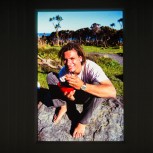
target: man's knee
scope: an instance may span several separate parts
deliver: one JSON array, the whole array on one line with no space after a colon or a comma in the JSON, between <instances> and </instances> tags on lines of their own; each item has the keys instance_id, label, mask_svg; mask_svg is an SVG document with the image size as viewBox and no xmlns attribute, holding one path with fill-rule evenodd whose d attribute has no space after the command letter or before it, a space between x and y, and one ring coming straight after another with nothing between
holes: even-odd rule
<instances>
[{"instance_id":1,"label":"man's knee","mask_svg":"<svg viewBox=\"0 0 153 153\"><path fill-rule=\"evenodd\" d=\"M57 85L58 81L59 83L58 77L54 74L52 73L54 72L50 72L47 76L46 78L48 85Z\"/></svg>"}]
</instances>

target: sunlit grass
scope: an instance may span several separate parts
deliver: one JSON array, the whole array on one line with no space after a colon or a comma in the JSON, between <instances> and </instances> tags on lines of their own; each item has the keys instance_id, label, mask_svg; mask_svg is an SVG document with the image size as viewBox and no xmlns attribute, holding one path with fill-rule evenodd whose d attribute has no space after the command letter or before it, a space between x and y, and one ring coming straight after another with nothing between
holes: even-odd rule
<instances>
[{"instance_id":1,"label":"sunlit grass","mask_svg":"<svg viewBox=\"0 0 153 153\"><path fill-rule=\"evenodd\" d=\"M106 48L106 49L101 47L91 46L82 46L85 52L90 53L94 52L97 53L123 53L123 48L120 49L118 48L113 47L115 48L112 47Z\"/></svg>"},{"instance_id":2,"label":"sunlit grass","mask_svg":"<svg viewBox=\"0 0 153 153\"><path fill-rule=\"evenodd\" d=\"M47 74L45 73L38 72L38 81L40 84L42 88L44 88L48 89L47 81L46 80Z\"/></svg>"}]
</instances>

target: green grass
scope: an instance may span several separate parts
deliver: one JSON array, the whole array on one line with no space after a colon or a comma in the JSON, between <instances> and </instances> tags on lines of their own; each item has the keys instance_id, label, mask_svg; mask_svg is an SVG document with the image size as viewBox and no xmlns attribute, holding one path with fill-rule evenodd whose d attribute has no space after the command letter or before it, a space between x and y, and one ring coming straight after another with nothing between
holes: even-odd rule
<instances>
[{"instance_id":1,"label":"green grass","mask_svg":"<svg viewBox=\"0 0 153 153\"><path fill-rule=\"evenodd\" d=\"M58 60L58 53L61 47L49 47L45 48L38 48L38 54L40 57L49 59L49 58L53 60Z\"/></svg>"},{"instance_id":2,"label":"green grass","mask_svg":"<svg viewBox=\"0 0 153 153\"><path fill-rule=\"evenodd\" d=\"M118 53L123 53L123 48L120 49L116 47L117 48L113 47L115 48L111 47L104 49L101 48L103 47L89 46L82 46L85 52L90 53L94 52L97 53L115 53L113 54Z\"/></svg>"},{"instance_id":3,"label":"green grass","mask_svg":"<svg viewBox=\"0 0 153 153\"><path fill-rule=\"evenodd\" d=\"M119 53L123 53L123 48L119 49L118 47L109 47L105 49L102 49L102 47L90 46L86 46L82 45L83 48L85 52L90 53L94 52L97 53L115 53L113 54ZM47 47L43 47L38 49L38 54L42 54L42 57L45 53L49 54L53 54L58 52L61 48L62 47L56 46L52 47L52 46L47 45ZM52 58L52 55L47 55L51 57L49 58Z\"/></svg>"},{"instance_id":4,"label":"green grass","mask_svg":"<svg viewBox=\"0 0 153 153\"><path fill-rule=\"evenodd\" d=\"M117 76L119 75L123 75L123 66L119 64L119 63L112 59L107 57L99 57L89 56L88 58L94 61L99 65L100 65L106 74L110 79L114 85L117 91L117 95L119 95L123 96L123 81L118 78ZM60 62L57 55L61 47L54 47L46 46L48 47L40 48L38 50L38 55L42 57L47 59L49 58L54 60L58 62ZM94 52L101 53L123 53L123 49L114 49L110 47L110 48L105 49L101 49L101 47L89 46L83 46L83 48L87 54L88 53ZM58 71L54 69L50 69L46 67L41 68L43 67L38 66L38 80L43 88L48 88L48 86L46 80L47 73L51 72L49 71L57 72L59 72Z\"/></svg>"},{"instance_id":5,"label":"green grass","mask_svg":"<svg viewBox=\"0 0 153 153\"><path fill-rule=\"evenodd\" d=\"M110 80L111 80L115 87L117 91L117 95L123 95L123 83L117 76L123 75L123 66L119 64L119 63L112 59L107 57L100 57L98 58L93 56L89 56L88 58L96 62L104 71Z\"/></svg>"},{"instance_id":6,"label":"green grass","mask_svg":"<svg viewBox=\"0 0 153 153\"><path fill-rule=\"evenodd\" d=\"M48 89L48 86L46 80L47 74L45 73L38 72L38 81L41 85L42 88L44 88Z\"/></svg>"}]
</instances>

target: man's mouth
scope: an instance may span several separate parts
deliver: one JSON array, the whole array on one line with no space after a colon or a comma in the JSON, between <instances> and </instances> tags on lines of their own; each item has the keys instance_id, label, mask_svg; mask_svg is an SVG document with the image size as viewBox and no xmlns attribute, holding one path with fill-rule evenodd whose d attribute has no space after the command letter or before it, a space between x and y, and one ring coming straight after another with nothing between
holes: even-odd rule
<instances>
[{"instance_id":1,"label":"man's mouth","mask_svg":"<svg viewBox=\"0 0 153 153\"><path fill-rule=\"evenodd\" d=\"M73 71L74 69L74 65L70 66L67 66L67 67L69 71Z\"/></svg>"}]
</instances>

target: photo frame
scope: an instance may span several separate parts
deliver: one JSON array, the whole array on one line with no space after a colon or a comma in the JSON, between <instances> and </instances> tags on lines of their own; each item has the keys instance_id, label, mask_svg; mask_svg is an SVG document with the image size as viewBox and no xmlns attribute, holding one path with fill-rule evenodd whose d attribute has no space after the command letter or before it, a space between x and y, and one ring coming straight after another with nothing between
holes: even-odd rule
<instances>
[{"instance_id":1,"label":"photo frame","mask_svg":"<svg viewBox=\"0 0 153 153\"><path fill-rule=\"evenodd\" d=\"M123 31L124 33L123 24L123 10L97 10L99 11L89 10L74 10L52 11L38 10L37 13L38 56L38 94L38 141L86 141L124 141L124 112L123 89L123 52ZM57 56L60 49L65 45L72 42L81 44L82 47L86 54L87 62L92 61L100 65L105 73L110 79L114 85L117 93L116 100L111 98L105 99L105 102L101 99L101 106L93 111L92 119L86 128L85 132L88 131L83 138L74 139L72 135L73 131L73 127L77 119L82 113L83 104L79 104L75 101L77 109L75 109L68 106L67 111L60 120L58 124L53 124L53 119L55 115L58 116L57 110L61 107L54 108L51 100L53 96L51 93L55 91L62 95L63 93L58 92L56 89L51 89L47 83L48 77L51 73L59 73L63 65L62 65ZM82 101L83 96L77 100ZM54 78L53 85L56 81ZM86 83L92 84L90 81ZM73 112L69 112L73 109ZM97 126L101 124L101 127ZM78 115L75 116L76 112ZM106 103L106 106L103 104ZM92 70L94 74L93 68ZM109 116L111 117L104 117Z\"/></svg>"},{"instance_id":2,"label":"photo frame","mask_svg":"<svg viewBox=\"0 0 153 153\"><path fill-rule=\"evenodd\" d=\"M2 53L2 55L7 58L2 59L2 63L7 63L3 69L6 75L1 77L6 80L7 79L7 87L3 89L4 93L3 101L5 101L4 106L6 109L2 109L2 114L5 114L3 121L2 129L7 132L2 135L2 150L6 152L19 151L35 151L40 152L53 150L60 153L63 150L69 152L73 151L78 152L83 152L84 149L89 152L102 150L106 152L110 152L114 150L117 152L129 151L138 152L146 149L150 151L152 142L152 106L151 102L152 98L151 90L152 86L148 86L152 79L152 70L149 68L152 63L152 58L151 49L153 48L151 43L152 37L152 9L148 2L145 6L140 1L139 6L135 3L119 1L120 0L113 1L109 0L101 2L97 0L95 2L77 1L72 4L69 0L68 3L60 1L60 4L54 1L50 2L46 1L42 3L41 1L33 2L24 1L23 3L14 1L12 2L5 1L2 6L4 16L3 17L3 24L6 29L5 31L5 40L2 46L2 49L7 51ZM75 9L93 8L98 9L106 9L111 8L116 9L120 8L124 10L125 26L125 39L124 72L125 87L124 88L125 110L125 143L104 143L98 142L94 145L92 142L86 143L38 143L36 137L37 133L36 122L37 118L36 99L37 99L35 90L37 81L36 77L37 61L35 49L36 49L35 40L36 29L35 28L35 10L40 9L50 9L51 7L54 9L70 8ZM141 19L151 24L147 26L143 23L140 27ZM147 50L147 58L144 58L144 51ZM147 83L144 79L144 76L147 77ZM146 28L149 30L143 32ZM6 84L3 83L4 88ZM143 104L145 100L146 105ZM8 38L10 43L8 44ZM141 11L141 9L146 11ZM9 77L11 73L11 78Z\"/></svg>"}]
</instances>

